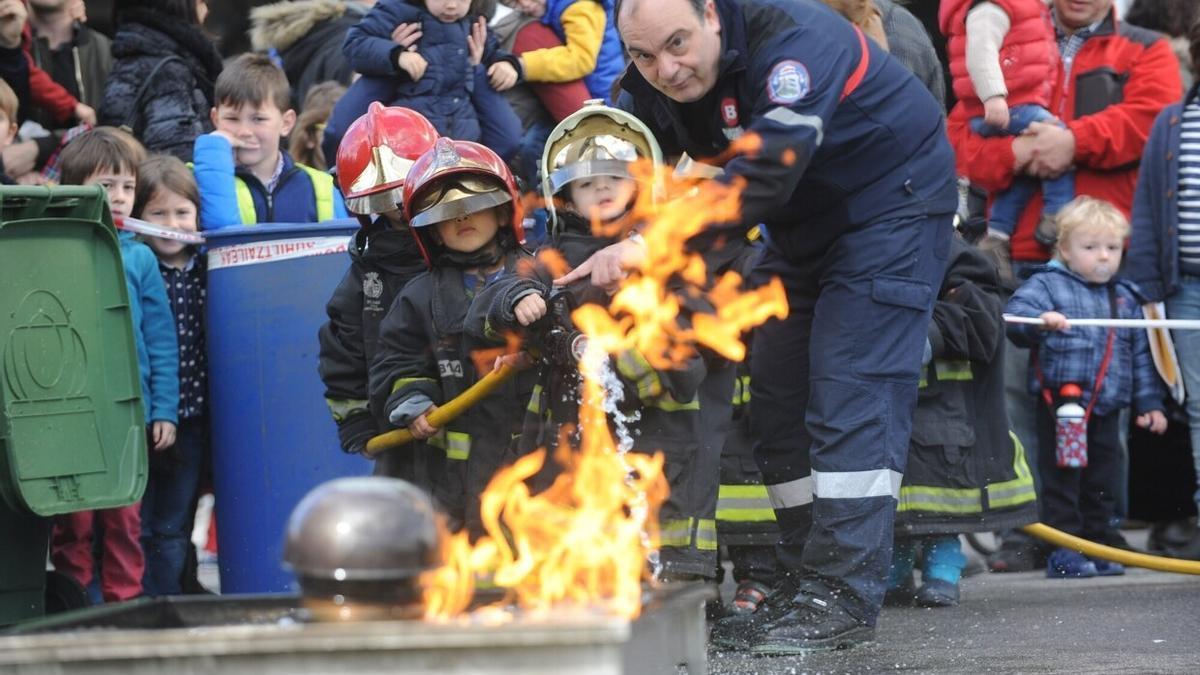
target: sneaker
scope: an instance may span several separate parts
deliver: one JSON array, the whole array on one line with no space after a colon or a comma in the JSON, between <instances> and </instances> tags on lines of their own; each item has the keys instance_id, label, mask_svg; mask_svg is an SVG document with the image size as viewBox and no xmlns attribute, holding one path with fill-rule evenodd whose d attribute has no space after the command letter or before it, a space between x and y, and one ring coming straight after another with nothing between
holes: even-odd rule
<instances>
[{"instance_id":1,"label":"sneaker","mask_svg":"<svg viewBox=\"0 0 1200 675\"><path fill-rule=\"evenodd\" d=\"M1026 537L1005 538L1000 549L987 557L988 568L993 572L1007 573L1032 571L1046 564L1042 551L1034 541Z\"/></svg>"},{"instance_id":2,"label":"sneaker","mask_svg":"<svg viewBox=\"0 0 1200 675\"><path fill-rule=\"evenodd\" d=\"M1046 572L1047 578L1087 578L1097 576L1097 569L1095 564L1081 553L1060 547L1050 554L1047 565Z\"/></svg>"},{"instance_id":3,"label":"sneaker","mask_svg":"<svg viewBox=\"0 0 1200 675\"><path fill-rule=\"evenodd\" d=\"M1058 235L1058 226L1057 219L1052 215L1043 215L1035 229L1034 237L1036 241L1047 247L1053 247L1057 241Z\"/></svg>"},{"instance_id":4,"label":"sneaker","mask_svg":"<svg viewBox=\"0 0 1200 675\"><path fill-rule=\"evenodd\" d=\"M759 604L757 610L751 613L729 615L714 624L709 636L709 643L718 649L740 651L748 649L764 626L786 613L790 598L797 592L794 583L785 580L769 592Z\"/></svg>"},{"instance_id":5,"label":"sneaker","mask_svg":"<svg viewBox=\"0 0 1200 675\"><path fill-rule=\"evenodd\" d=\"M924 582L915 595L916 604L923 607L950 607L959 605L960 595L959 584L939 579L931 579Z\"/></svg>"},{"instance_id":6,"label":"sneaker","mask_svg":"<svg viewBox=\"0 0 1200 675\"><path fill-rule=\"evenodd\" d=\"M1095 567L1097 576L1120 576L1125 574L1125 567L1123 564L1099 558L1089 558Z\"/></svg>"},{"instance_id":7,"label":"sneaker","mask_svg":"<svg viewBox=\"0 0 1200 675\"><path fill-rule=\"evenodd\" d=\"M1185 546L1197 530L1190 519L1178 519L1173 521L1159 522L1152 525L1147 547L1152 553L1162 553Z\"/></svg>"},{"instance_id":8,"label":"sneaker","mask_svg":"<svg viewBox=\"0 0 1200 675\"><path fill-rule=\"evenodd\" d=\"M873 641L874 629L850 614L832 598L818 596L808 592L803 592L793 598L785 614L762 628L750 649L754 655L778 655L801 654L812 651L842 649Z\"/></svg>"},{"instance_id":9,"label":"sneaker","mask_svg":"<svg viewBox=\"0 0 1200 675\"><path fill-rule=\"evenodd\" d=\"M1168 548L1166 552L1171 557L1188 560L1200 560L1200 527L1196 527L1189 539L1177 547Z\"/></svg>"},{"instance_id":10,"label":"sneaker","mask_svg":"<svg viewBox=\"0 0 1200 675\"><path fill-rule=\"evenodd\" d=\"M760 582L747 579L739 583L733 598L729 605L728 610L729 614L751 614L757 611L766 599L771 590L769 586Z\"/></svg>"}]
</instances>

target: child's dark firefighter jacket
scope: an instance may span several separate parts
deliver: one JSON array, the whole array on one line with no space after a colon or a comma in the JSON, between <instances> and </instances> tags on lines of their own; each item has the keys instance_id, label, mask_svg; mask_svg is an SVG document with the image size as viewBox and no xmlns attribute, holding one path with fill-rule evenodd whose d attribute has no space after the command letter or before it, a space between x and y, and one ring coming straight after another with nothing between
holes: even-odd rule
<instances>
[{"instance_id":1,"label":"child's dark firefighter jacket","mask_svg":"<svg viewBox=\"0 0 1200 675\"><path fill-rule=\"evenodd\" d=\"M698 354L671 370L654 369L645 357L632 349L611 359L613 370L622 385L623 399L617 410L630 417L627 427L634 451L665 453L664 469L671 493L660 510L662 561L667 570L693 574L712 573L696 549L705 550L706 545L716 546L715 520L690 501L692 481L702 480L693 470L701 441L700 385L707 373L705 359ZM551 457L565 425L577 425L580 385L576 363L542 363L536 370L536 383L529 398L517 453L522 454L546 447ZM528 293L550 294L552 278L558 276L541 264L525 268L524 273L495 284L487 290L492 298L483 331L491 336L524 331L512 313L516 303ZM591 235L589 223L573 213L558 211L564 226L553 245L572 269L613 241ZM608 305L608 295L585 280L566 288L575 305L591 304ZM534 480L534 490L547 487L559 469L550 462ZM525 330L527 342L536 343L537 324L530 330Z\"/></svg>"},{"instance_id":2,"label":"child's dark firefighter jacket","mask_svg":"<svg viewBox=\"0 0 1200 675\"><path fill-rule=\"evenodd\" d=\"M438 407L456 398L488 372L478 370L474 356L505 344L481 338L463 331L465 323L483 324L486 308L479 296L480 288L469 288L463 271L457 267L439 266L411 280L397 296L379 328L378 351L370 368L370 401L373 414L386 421L390 412L405 404L427 399ZM524 370L444 427L431 443L446 448L446 481L434 487L434 495L452 517L465 523L472 535L482 534L479 512L479 496L508 454L509 446L520 432L524 409L533 388L535 373ZM473 279L476 286L494 284L514 273L520 261L529 259L529 254L522 250L506 252L502 271L484 280Z\"/></svg>"},{"instance_id":3,"label":"child's dark firefighter jacket","mask_svg":"<svg viewBox=\"0 0 1200 675\"><path fill-rule=\"evenodd\" d=\"M319 330L319 373L324 384L326 401L337 425L342 448L349 452L361 452L369 439L390 429L386 416L372 415L369 406L369 367L379 349L380 326L394 300L409 281L427 270L412 233L392 229L386 219L379 218L374 223L358 231L348 247L350 266L325 307L329 320ZM376 463L376 473L402 478L426 487L420 476L404 469L409 463L402 461L413 453L408 448L385 452Z\"/></svg>"},{"instance_id":4,"label":"child's dark firefighter jacket","mask_svg":"<svg viewBox=\"0 0 1200 675\"><path fill-rule=\"evenodd\" d=\"M949 266L934 307L928 335L932 356L922 377L913 424L908 462L901 488L896 520L898 531L908 534L954 533L1014 528L1037 521L1034 486L1021 444L1009 428L1005 406L1003 372L1004 338L1001 291L996 270L981 253L956 236L952 243Z\"/></svg>"}]
</instances>

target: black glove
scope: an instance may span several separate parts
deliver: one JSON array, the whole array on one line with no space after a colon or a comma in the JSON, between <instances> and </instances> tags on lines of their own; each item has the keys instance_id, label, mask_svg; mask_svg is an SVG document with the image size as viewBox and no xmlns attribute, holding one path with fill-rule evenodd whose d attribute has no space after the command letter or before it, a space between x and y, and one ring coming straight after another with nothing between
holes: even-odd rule
<instances>
[{"instance_id":1,"label":"black glove","mask_svg":"<svg viewBox=\"0 0 1200 675\"><path fill-rule=\"evenodd\" d=\"M379 432L377 425L369 413L358 413L344 419L338 426L338 436L343 450L349 454L361 454L365 453L367 442Z\"/></svg>"}]
</instances>

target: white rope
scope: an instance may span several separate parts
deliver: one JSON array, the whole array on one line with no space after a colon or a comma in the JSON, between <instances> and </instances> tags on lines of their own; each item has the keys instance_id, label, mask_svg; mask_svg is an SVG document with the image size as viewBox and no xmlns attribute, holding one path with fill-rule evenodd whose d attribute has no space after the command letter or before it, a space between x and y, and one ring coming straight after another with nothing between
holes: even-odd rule
<instances>
[{"instance_id":1,"label":"white rope","mask_svg":"<svg viewBox=\"0 0 1200 675\"><path fill-rule=\"evenodd\" d=\"M202 244L206 241L203 236L197 233L190 233L167 228L142 220L129 217L118 217L113 220L115 225L119 229L147 236L174 240L189 244Z\"/></svg>"},{"instance_id":2,"label":"white rope","mask_svg":"<svg viewBox=\"0 0 1200 675\"><path fill-rule=\"evenodd\" d=\"M1165 328L1179 330L1200 330L1200 320L1158 319L1124 319L1102 318L1067 318L1069 325L1083 327L1092 326L1130 328ZM1036 325L1044 325L1044 321L1037 317L1022 317L1004 314L1003 317L1006 323Z\"/></svg>"}]
</instances>

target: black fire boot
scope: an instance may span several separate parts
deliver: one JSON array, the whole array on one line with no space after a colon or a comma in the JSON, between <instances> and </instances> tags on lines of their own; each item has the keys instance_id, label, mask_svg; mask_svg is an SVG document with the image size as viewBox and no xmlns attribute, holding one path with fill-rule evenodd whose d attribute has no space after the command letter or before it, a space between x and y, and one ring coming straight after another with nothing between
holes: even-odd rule
<instances>
[{"instance_id":1,"label":"black fire boot","mask_svg":"<svg viewBox=\"0 0 1200 675\"><path fill-rule=\"evenodd\" d=\"M791 598L797 592L794 584L786 580L770 591L753 612L731 614L716 622L710 632L709 641L713 647L723 650L743 651L748 649L764 626L780 616L787 613Z\"/></svg>"},{"instance_id":2,"label":"black fire boot","mask_svg":"<svg viewBox=\"0 0 1200 675\"><path fill-rule=\"evenodd\" d=\"M757 638L750 648L751 653L758 655L778 655L799 654L811 651L849 648L855 645L873 641L874 629L849 613L834 598L818 596L807 590L793 597L787 613L768 624L757 634Z\"/></svg>"}]
</instances>

